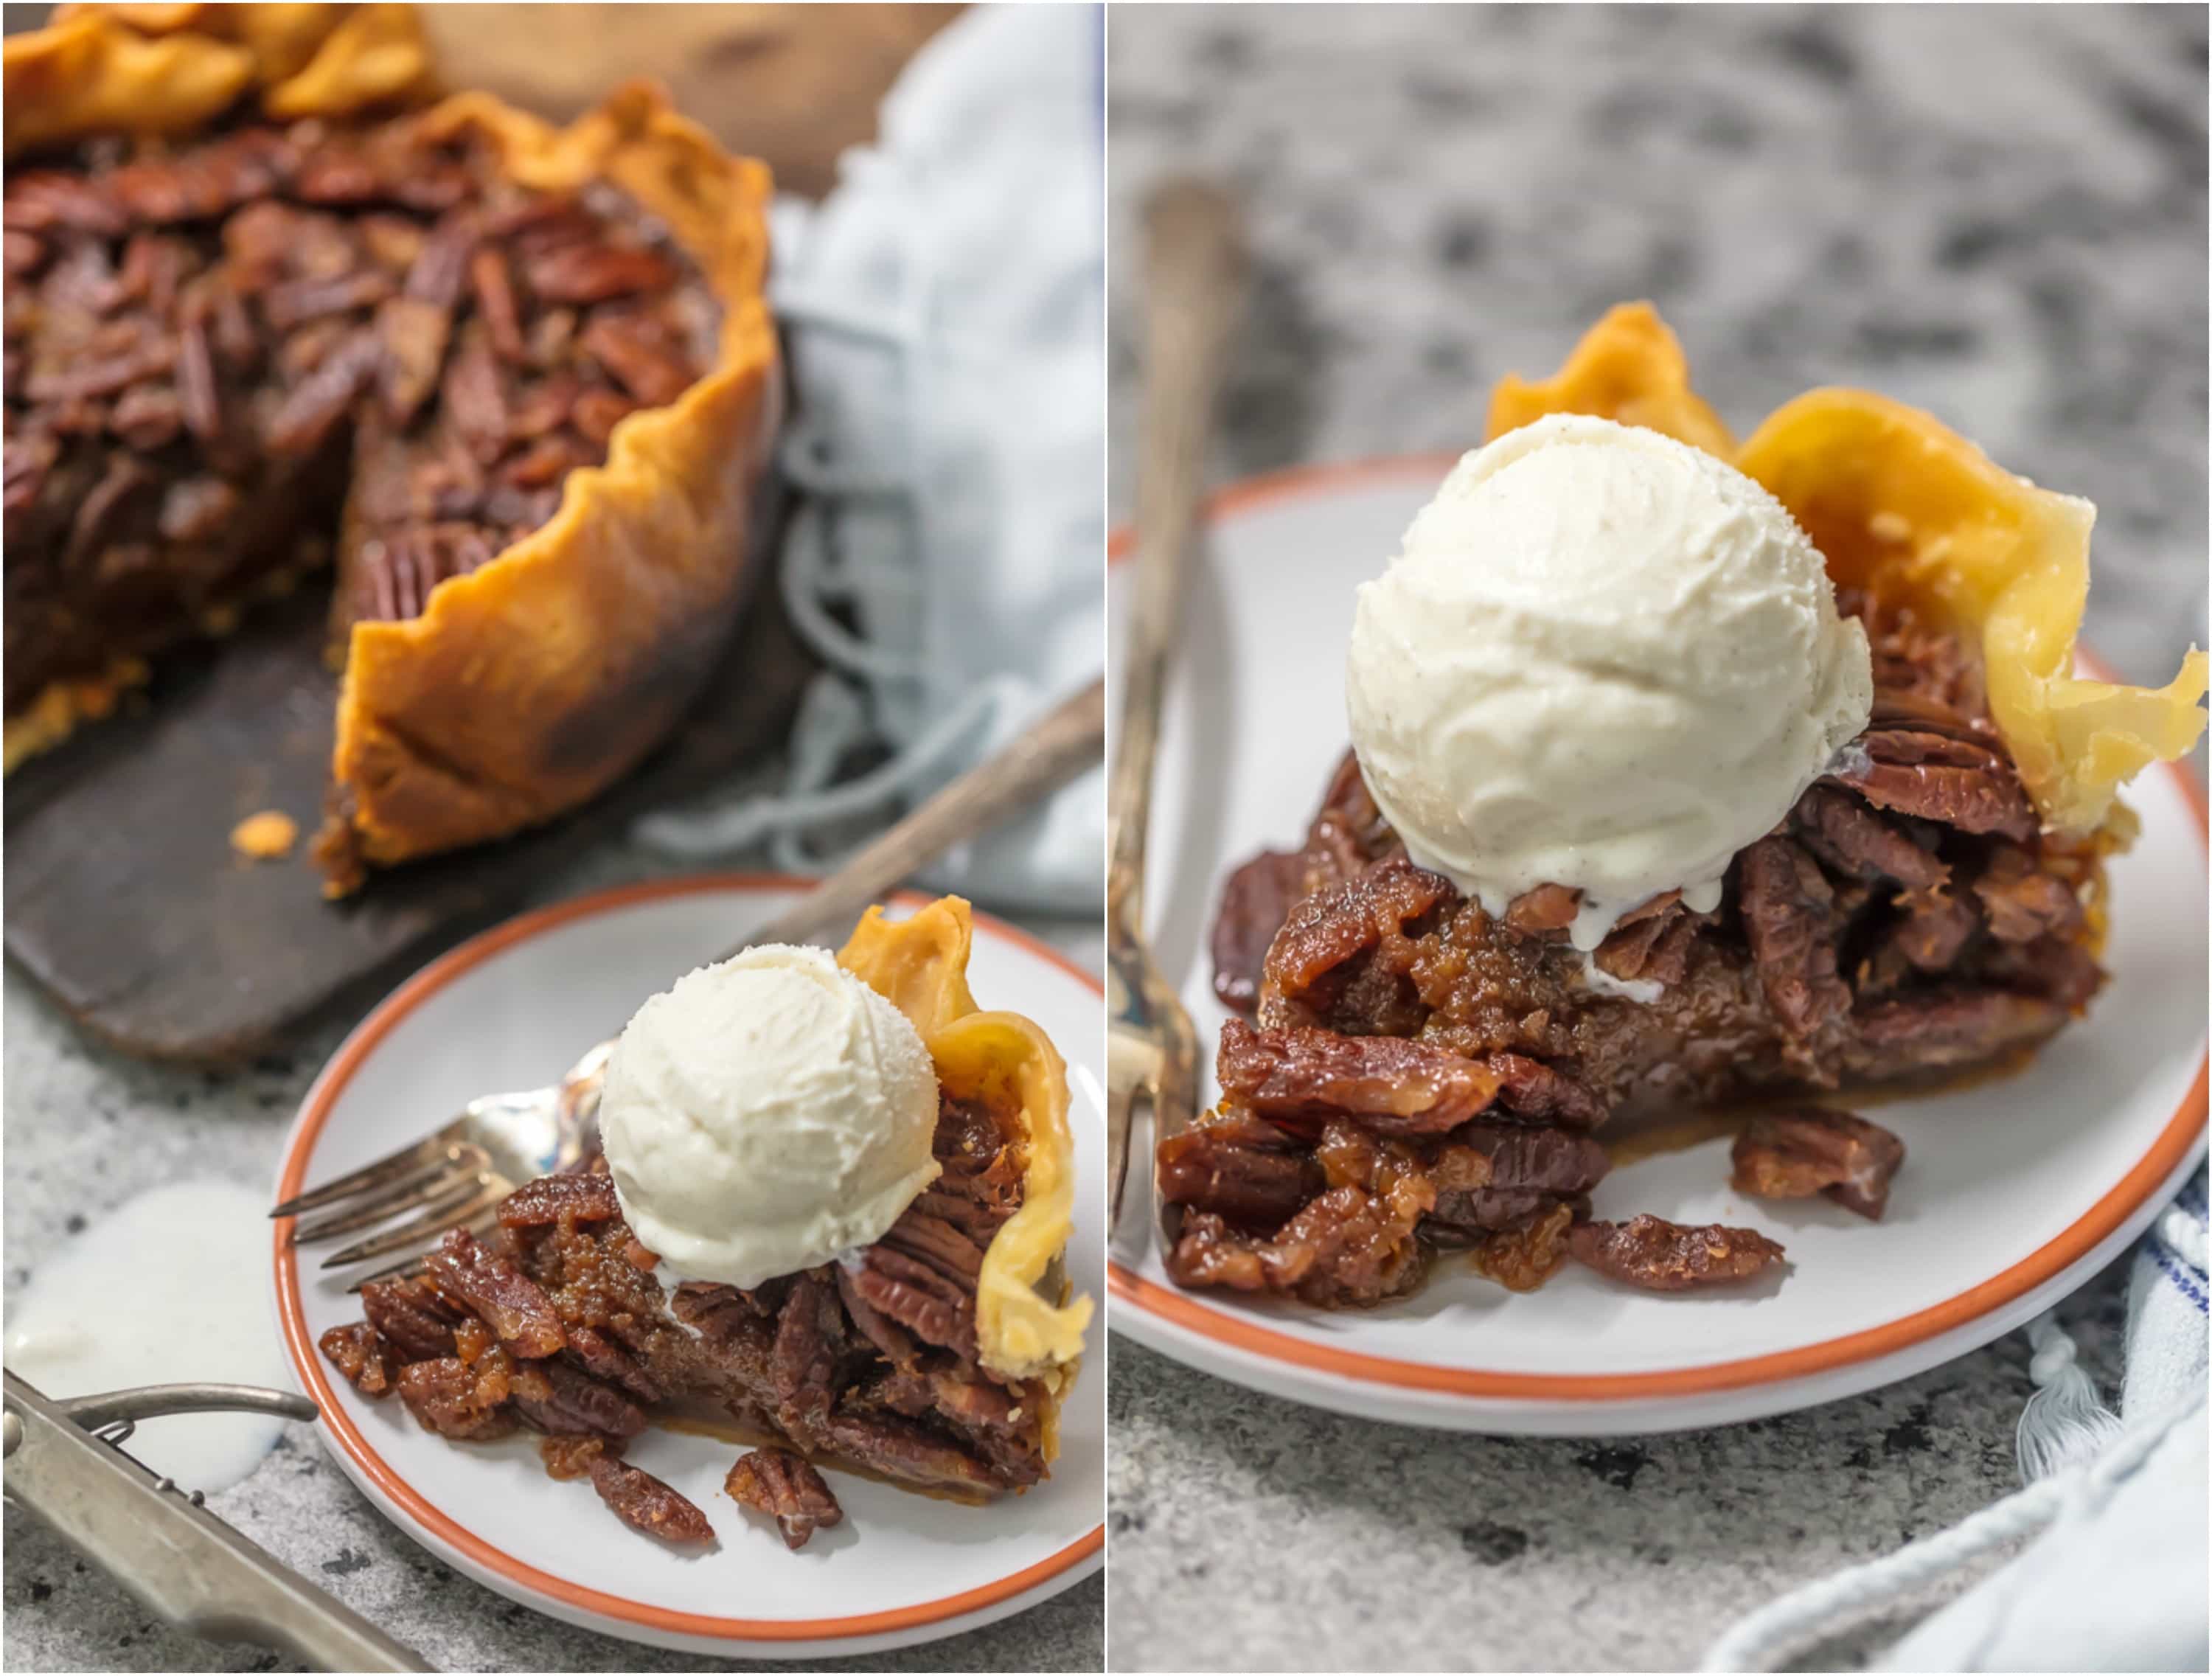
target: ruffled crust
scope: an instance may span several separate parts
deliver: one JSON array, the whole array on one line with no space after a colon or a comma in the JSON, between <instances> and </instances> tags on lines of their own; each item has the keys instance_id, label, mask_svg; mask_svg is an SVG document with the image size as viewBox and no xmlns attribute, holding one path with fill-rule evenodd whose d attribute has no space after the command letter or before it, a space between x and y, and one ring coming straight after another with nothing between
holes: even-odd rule
<instances>
[{"instance_id":1,"label":"ruffled crust","mask_svg":"<svg viewBox=\"0 0 2212 1676\"><path fill-rule=\"evenodd\" d=\"M1659 432L1728 460L1735 458L1735 438L1716 412L1691 389L1686 358L1675 336L1647 302L1616 306L1579 342L1553 379L1535 384L1508 373L1493 390L1488 419L1487 440L1552 413L1568 413L1599 417Z\"/></svg>"},{"instance_id":2,"label":"ruffled crust","mask_svg":"<svg viewBox=\"0 0 2212 1676\"><path fill-rule=\"evenodd\" d=\"M478 130L495 145L514 179L550 191L608 179L660 218L699 265L724 313L717 364L669 406L635 412L615 428L605 465L570 472L554 518L477 570L440 585L417 618L354 625L339 706L333 773L339 812L325 840L379 865L504 835L574 807L622 777L667 734L723 653L739 603L757 495L781 413L777 344L766 300L768 170L723 155L704 131L672 112L655 88L639 82L562 130L475 93L453 96L421 118L436 127Z\"/></svg>"},{"instance_id":3,"label":"ruffled crust","mask_svg":"<svg viewBox=\"0 0 2212 1676\"><path fill-rule=\"evenodd\" d=\"M60 7L49 27L7 39L4 53L5 141L8 155L101 135L178 136L202 128L248 94L274 119L348 114L376 106L419 102L435 91L431 60L411 6L402 4L82 4Z\"/></svg>"},{"instance_id":4,"label":"ruffled crust","mask_svg":"<svg viewBox=\"0 0 2212 1676\"><path fill-rule=\"evenodd\" d=\"M1862 391L1824 388L1797 398L1771 416L1745 444L1737 463L1787 506L1820 550L1838 582L1909 601L1936 621L1978 635L1990 711L2048 826L2063 833L2086 833L2104 824L2119 786L2151 762L2182 756L2205 726L2206 656L2192 648L2173 681L2157 689L2075 677L2072 654L2089 586L2089 541L2095 508L2087 501L2045 490L1996 466L1982 452L1923 413Z\"/></svg>"},{"instance_id":5,"label":"ruffled crust","mask_svg":"<svg viewBox=\"0 0 2212 1676\"><path fill-rule=\"evenodd\" d=\"M1024 1204L996 1235L984 1255L978 1286L977 1335L983 1365L1006 1378L1039 1381L1057 1395L1074 1377L1093 1307L1090 1298L1066 1296L1054 1304L1035 1289L1067 1244L1072 1231L1074 1183L1066 1073L1062 1059L1036 1024L1013 1012L977 1011L964 976L973 935L969 904L948 896L902 922L886 920L880 908L870 908L838 956L840 964L890 999L913 1022L933 1058L942 1085L955 1097L981 1099L996 1112L1019 1111L1026 1138Z\"/></svg>"},{"instance_id":6,"label":"ruffled crust","mask_svg":"<svg viewBox=\"0 0 2212 1676\"><path fill-rule=\"evenodd\" d=\"M433 129L484 135L514 179L547 191L611 179L660 219L698 265L724 316L715 365L670 406L635 412L615 428L604 466L570 472L553 519L470 575L444 582L416 619L352 627L332 753L333 817L317 844L335 896L359 884L364 865L385 865L509 835L583 803L625 774L667 735L722 654L740 602L756 499L781 414L777 343L766 301L768 169L727 155L647 83L621 88L599 109L560 130L478 93L454 95L419 118ZM409 5L177 5L74 6L51 28L8 40L5 52L7 145L11 152L112 132L176 136L203 126L244 98L279 120L416 104L435 88L430 57ZM49 743L95 704L57 715L34 743Z\"/></svg>"},{"instance_id":7,"label":"ruffled crust","mask_svg":"<svg viewBox=\"0 0 2212 1676\"><path fill-rule=\"evenodd\" d=\"M2206 657L2192 648L2174 681L2156 689L2075 677L2072 656L2087 597L2093 506L2015 477L1928 414L1860 390L1817 389L1778 409L1740 448L1690 386L1680 346L1646 303L1614 308L1582 340L1556 379L1538 386L1508 378L1493 396L1489 431L1492 438L1549 411L1582 412L1657 429L1731 460L1788 507L1824 556L1834 580L1911 606L1978 645L1991 714L2049 829L2079 837L2113 823L2118 787L2149 762L2185 754L2205 728Z\"/></svg>"}]
</instances>

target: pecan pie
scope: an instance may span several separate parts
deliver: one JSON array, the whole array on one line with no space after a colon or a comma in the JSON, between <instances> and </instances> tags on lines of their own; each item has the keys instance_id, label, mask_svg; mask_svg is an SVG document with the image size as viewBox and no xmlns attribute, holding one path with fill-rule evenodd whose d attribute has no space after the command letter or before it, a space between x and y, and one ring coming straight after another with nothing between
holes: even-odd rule
<instances>
[{"instance_id":1,"label":"pecan pie","mask_svg":"<svg viewBox=\"0 0 2212 1676\"><path fill-rule=\"evenodd\" d=\"M1221 1032L1218 1111L1158 1148L1160 1191L1182 1217L1166 1264L1181 1284L1285 1293L1322 1305L1370 1303L1412 1289L1437 1248L1473 1248L1478 1268L1512 1287L1537 1284L1568 1255L1632 1283L1665 1290L1747 1278L1780 1257L1780 1248L1747 1230L1589 1222L1588 1195L1608 1166L1593 1132L1612 1115L1948 1076L2021 1058L2084 1011L2100 987L2106 861L2134 831L2115 788L2145 763L2188 750L2203 727L2203 655L2160 691L2075 677L2070 658L2087 585L2087 507L2010 477L1930 417L1858 391L1819 390L1780 410L1741 448L1690 387L1680 348L1653 312L1641 306L1613 311L1548 384L1506 380L1492 400L1492 437L1552 413L1582 413L1654 429L1732 461L1781 501L1826 557L1841 607L1866 626L1876 690L1869 726L1773 829L1735 855L1717 908L1700 913L1668 891L1623 916L1587 958L1569 943L1577 894L1540 885L1495 914L1410 859L1347 754L1297 850L1258 855L1226 879L1212 940L1217 993L1240 1017ZM1796 1110L1761 1119L1736 1150L1737 1185L1763 1196L1825 1193L1869 1218L1880 1216L1903 1146L1863 1119Z\"/></svg>"},{"instance_id":2,"label":"pecan pie","mask_svg":"<svg viewBox=\"0 0 2212 1676\"><path fill-rule=\"evenodd\" d=\"M894 1003L919 1031L938 1070L940 1106L933 1145L942 1170L879 1241L836 1261L743 1290L706 1283L663 1284L657 1259L630 1232L605 1161L526 1184L498 1207L495 1233L450 1232L421 1274L363 1285L363 1321L326 1332L322 1351L364 1396L394 1393L422 1425L461 1442L537 1431L549 1473L590 1479L603 1498L631 1524L675 1542L712 1539L706 1517L683 1493L622 1460L625 1444L654 1420L719 1421L763 1445L730 1468L726 1493L773 1519L792 1547L842 1516L816 1464L859 1470L915 1489L981 1502L1042 1481L1057 1452L1059 1410L1077 1372L1091 1303L1070 1296L1055 1260L1069 1236L1073 1196L1064 1065L1041 1030L1018 1014L978 1011L964 981L972 927L966 903L950 897L896 925L872 908L837 958L844 968Z\"/></svg>"},{"instance_id":3,"label":"pecan pie","mask_svg":"<svg viewBox=\"0 0 2212 1676\"><path fill-rule=\"evenodd\" d=\"M774 334L763 301L765 171L726 157L645 86L626 88L564 131L471 93L423 105L431 72L408 7L69 8L55 27L6 43L6 750L10 764L107 709L165 649L231 627L255 601L334 562L333 640L344 665L322 861L333 895L355 888L366 869L513 833L587 799L629 769L668 732L720 652L739 604L747 523L780 402Z\"/></svg>"}]
</instances>

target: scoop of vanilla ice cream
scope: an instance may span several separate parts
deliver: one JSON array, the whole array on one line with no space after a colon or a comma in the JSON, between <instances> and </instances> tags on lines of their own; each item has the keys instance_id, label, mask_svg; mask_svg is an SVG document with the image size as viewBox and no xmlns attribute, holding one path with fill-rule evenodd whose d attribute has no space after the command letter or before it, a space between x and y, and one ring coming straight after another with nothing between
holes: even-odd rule
<instances>
[{"instance_id":1,"label":"scoop of vanilla ice cream","mask_svg":"<svg viewBox=\"0 0 2212 1676\"><path fill-rule=\"evenodd\" d=\"M1407 531L1400 556L1359 591L1346 675L1351 735L1370 790L1419 865L1443 874L1495 914L1530 887L1551 882L1583 891L1573 942L1590 950L1624 912L1671 888L1701 912L1717 907L1729 858L1773 827L1868 720L1873 695L1869 646L1860 623L1839 616L1822 557L1780 504L1759 484L1715 457L1659 434L1589 416L1550 416L1466 455Z\"/></svg>"},{"instance_id":2,"label":"scoop of vanilla ice cream","mask_svg":"<svg viewBox=\"0 0 2212 1676\"><path fill-rule=\"evenodd\" d=\"M606 1065L599 1118L602 1141L623 1211L636 1237L678 1276L746 1287L813 1266L879 1238L939 1171L931 1145L939 1109L939 1087L931 1058L914 1026L893 1005L817 949L766 944L690 973L644 1005L623 1030Z\"/></svg>"}]
</instances>

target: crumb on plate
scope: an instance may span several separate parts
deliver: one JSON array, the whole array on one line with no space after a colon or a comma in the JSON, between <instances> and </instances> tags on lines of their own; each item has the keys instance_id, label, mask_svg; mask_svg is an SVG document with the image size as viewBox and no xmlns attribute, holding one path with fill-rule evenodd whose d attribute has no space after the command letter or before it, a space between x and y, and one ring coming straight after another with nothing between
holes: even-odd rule
<instances>
[{"instance_id":1,"label":"crumb on plate","mask_svg":"<svg viewBox=\"0 0 2212 1676\"><path fill-rule=\"evenodd\" d=\"M240 855L254 860L280 859L291 853L298 837L298 826L291 817L277 811L264 811L247 817L234 828L229 837L232 847Z\"/></svg>"}]
</instances>

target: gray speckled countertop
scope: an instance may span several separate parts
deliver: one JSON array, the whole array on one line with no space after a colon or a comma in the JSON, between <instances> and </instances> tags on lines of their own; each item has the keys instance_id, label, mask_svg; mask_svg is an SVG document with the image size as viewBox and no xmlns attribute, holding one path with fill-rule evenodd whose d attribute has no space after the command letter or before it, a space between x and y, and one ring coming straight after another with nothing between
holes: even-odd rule
<instances>
[{"instance_id":1,"label":"gray speckled countertop","mask_svg":"<svg viewBox=\"0 0 2212 1676\"><path fill-rule=\"evenodd\" d=\"M162 1069L125 1060L88 1042L11 967L4 986L4 1289L10 1302L54 1242L136 1192L181 1176L223 1177L265 1191L273 1177L277 1149L310 1080L356 1017L335 1019L287 1051L234 1077ZM211 1508L283 1561L335 1594L443 1670L684 1671L732 1667L732 1661L666 1653L577 1630L514 1604L451 1570L379 1514L327 1455L311 1427L292 1424L251 1478L209 1498ZM240 1671L304 1668L246 1645L204 1643L167 1630L32 1519L9 1506L5 1512L1 1665L11 1670ZM1093 1576L1026 1612L976 1631L910 1649L860 1658L757 1665L757 1669L1098 1670L1103 1653L1103 1578ZM592 857L542 895L549 901L673 870L619 845ZM1096 924L1024 922L1092 971L1103 964Z\"/></svg>"},{"instance_id":2,"label":"gray speckled countertop","mask_svg":"<svg viewBox=\"0 0 2212 1676\"><path fill-rule=\"evenodd\" d=\"M1220 480L1302 462L1470 445L1500 372L1547 373L1607 305L1649 296L1684 338L1699 387L1740 430L1811 384L1861 383L1936 410L2013 469L2100 505L2088 639L2130 678L2166 680L2187 643L2206 639L2206 21L2199 8L1175 8L1117 9L1110 19L1115 507L1127 509L1134 398L1134 210L1148 182L1172 167L1217 172L1246 193L1257 278L1213 469ZM2028 1388L2024 1345L2008 1340L1882 1392L1764 1424L1605 1443L1460 1437L1340 1418L1213 1381L1117 1337L1112 1341L1109 1658L1115 1669L1663 1669L1692 1667L1727 1623L1789 1588L1945 1526L2015 1487L2011 1433ZM2098 1377L2116 1375L2121 1278L2108 1272L2064 1312ZM1804 1668L1852 1667L1898 1631L1892 1622L1812 1651Z\"/></svg>"}]
</instances>

